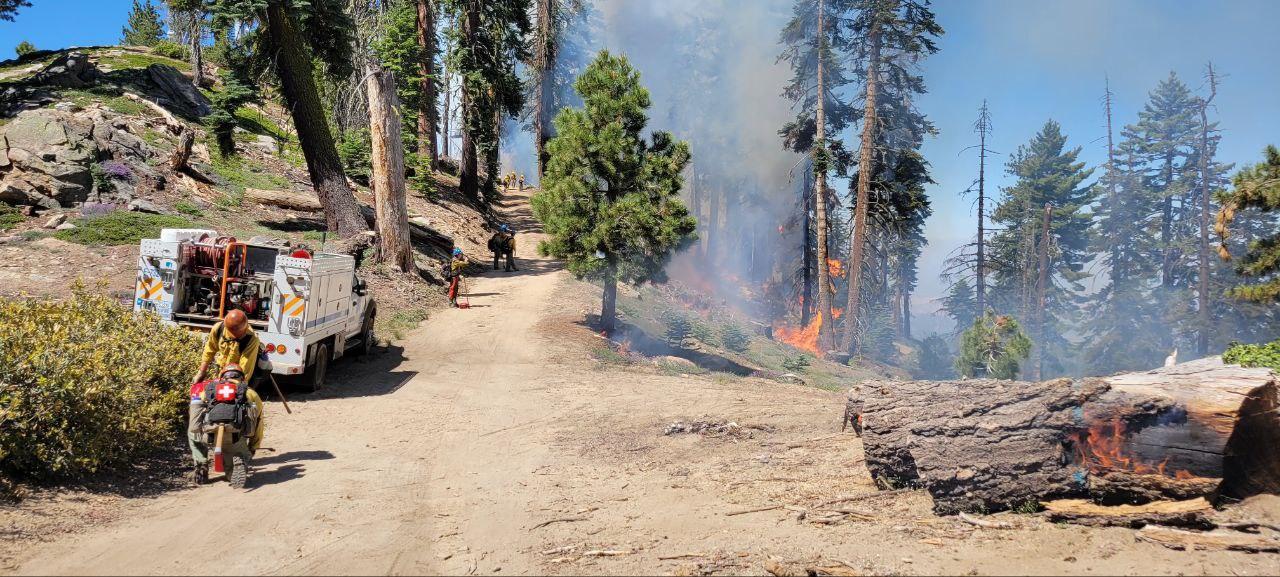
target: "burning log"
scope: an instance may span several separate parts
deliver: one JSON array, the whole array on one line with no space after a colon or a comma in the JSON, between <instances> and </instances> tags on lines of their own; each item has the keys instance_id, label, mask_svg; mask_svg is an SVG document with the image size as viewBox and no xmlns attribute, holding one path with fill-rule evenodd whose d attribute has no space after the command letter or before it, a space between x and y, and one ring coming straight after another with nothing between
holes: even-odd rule
<instances>
[{"instance_id":1,"label":"burning log","mask_svg":"<svg viewBox=\"0 0 1280 577\"><path fill-rule=\"evenodd\" d=\"M861 416L866 461L872 476L885 486L920 485L933 494L936 513L949 514L967 510L1000 510L1052 499L1089 498L1108 503L1140 504L1165 499L1240 497L1280 490L1280 418L1277 380L1270 370L1241 368L1210 358L1146 372L1076 380L1062 379L1037 383L987 380L936 382L867 382L860 385L850 401L850 412Z\"/></svg>"}]
</instances>

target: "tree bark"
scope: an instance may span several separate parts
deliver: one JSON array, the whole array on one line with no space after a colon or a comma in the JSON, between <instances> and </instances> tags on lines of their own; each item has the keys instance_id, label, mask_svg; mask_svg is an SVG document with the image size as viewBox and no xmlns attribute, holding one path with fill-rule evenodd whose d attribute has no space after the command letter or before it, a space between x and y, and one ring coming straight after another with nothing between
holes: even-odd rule
<instances>
[{"instance_id":1,"label":"tree bark","mask_svg":"<svg viewBox=\"0 0 1280 577\"><path fill-rule=\"evenodd\" d=\"M616 328L616 306L617 288L616 265L610 265L606 276L603 282L603 289L602 304L600 322L600 328L607 334L612 334Z\"/></svg>"},{"instance_id":2,"label":"tree bark","mask_svg":"<svg viewBox=\"0 0 1280 577\"><path fill-rule=\"evenodd\" d=\"M985 155L987 151L985 147L985 140L990 127L990 118L985 99L978 123L980 138L980 156L977 207L978 216L976 246L976 263L975 270L976 302L977 316L985 315L986 305L986 280L985 276L986 268L985 243Z\"/></svg>"},{"instance_id":3,"label":"tree bark","mask_svg":"<svg viewBox=\"0 0 1280 577\"><path fill-rule=\"evenodd\" d=\"M810 185L809 176L806 172L804 179L803 200L803 227L802 252L803 264L802 281L801 326L807 327L810 322L814 308L813 293L814 254L810 249L812 238L812 231L813 221L811 207L815 193Z\"/></svg>"},{"instance_id":4,"label":"tree bark","mask_svg":"<svg viewBox=\"0 0 1280 577\"><path fill-rule=\"evenodd\" d=\"M470 130L470 117L474 112L471 100L471 84L465 74L461 76L462 148L462 159L459 176L461 192L468 198L475 202L480 202L479 185L479 169L476 143ZM477 2L468 2L464 17L462 40L470 46L474 44L476 32L480 25Z\"/></svg>"},{"instance_id":5,"label":"tree bark","mask_svg":"<svg viewBox=\"0 0 1280 577\"><path fill-rule=\"evenodd\" d=\"M1209 339L1212 325L1210 314L1209 288L1210 284L1210 256L1208 234L1210 215L1210 205L1211 187L1209 171L1209 160L1210 152L1207 110L1216 95L1216 76L1211 63L1208 69L1210 92L1209 98L1202 100L1200 108L1201 132L1201 150L1199 156L1199 169L1201 180L1201 191L1199 223L1198 274L1197 286L1198 300L1198 324L1196 350L1198 355L1208 355Z\"/></svg>"},{"instance_id":6,"label":"tree bark","mask_svg":"<svg viewBox=\"0 0 1280 577\"><path fill-rule=\"evenodd\" d=\"M538 0L537 24L538 28L535 58L536 90L534 116L534 135L538 177L540 183L549 157L546 147L550 132L548 124L551 105L551 76L555 58L554 20L555 16L553 0Z\"/></svg>"},{"instance_id":7,"label":"tree bark","mask_svg":"<svg viewBox=\"0 0 1280 577\"><path fill-rule=\"evenodd\" d=\"M281 90L292 116L311 179L324 210L328 228L342 238L352 237L369 230L360 214L359 208L342 167L319 97L313 75L313 65L296 23L286 11L282 0L271 0L266 7L266 27L272 44L276 51L277 68L281 83Z\"/></svg>"},{"instance_id":8,"label":"tree bark","mask_svg":"<svg viewBox=\"0 0 1280 577\"><path fill-rule=\"evenodd\" d=\"M443 70L442 79L442 89L441 93L443 97L441 123L441 135L440 139L441 147L441 156L444 158L450 158L451 154L451 146L450 142L451 136L451 121L452 109L451 80L452 74L447 68ZM452 40L446 46L446 54L452 50Z\"/></svg>"},{"instance_id":9,"label":"tree bark","mask_svg":"<svg viewBox=\"0 0 1280 577\"><path fill-rule=\"evenodd\" d=\"M194 142L194 130L183 130L179 137L179 141L172 154L169 162L171 170L176 172L184 170L187 166Z\"/></svg>"},{"instance_id":10,"label":"tree bark","mask_svg":"<svg viewBox=\"0 0 1280 577\"><path fill-rule=\"evenodd\" d=\"M436 69L435 62L437 41L433 0L417 0L416 4L417 12L416 23L417 43L420 51L419 68L419 84L420 98L418 104L417 126L418 138L417 148L418 154L426 160L431 170L438 170L439 160L436 138Z\"/></svg>"},{"instance_id":11,"label":"tree bark","mask_svg":"<svg viewBox=\"0 0 1280 577\"><path fill-rule=\"evenodd\" d=\"M372 172L370 180L375 196L375 207L380 246L379 260L390 264L405 272L412 272L414 268L408 221L401 117L399 113L394 76L371 61L367 66L366 81L370 122Z\"/></svg>"},{"instance_id":12,"label":"tree bark","mask_svg":"<svg viewBox=\"0 0 1280 577\"><path fill-rule=\"evenodd\" d=\"M1031 378L1038 381L1042 379L1046 334L1046 295L1049 279L1049 264L1050 224L1052 213L1052 204L1046 203L1044 207L1043 219L1038 250L1039 254L1038 262L1037 299L1038 306L1035 310L1037 341L1034 345L1036 352Z\"/></svg>"},{"instance_id":13,"label":"tree bark","mask_svg":"<svg viewBox=\"0 0 1280 577\"><path fill-rule=\"evenodd\" d=\"M864 257L871 182L874 177L874 150L877 124L878 72L880 63L881 35L879 17L875 15L869 31L870 51L867 64L865 101L855 209L854 225L851 236L851 257L847 267L849 280L846 309L848 316L840 349L853 355L856 345L859 349L862 343L855 343L858 323L864 264Z\"/></svg>"},{"instance_id":14,"label":"tree bark","mask_svg":"<svg viewBox=\"0 0 1280 577\"><path fill-rule=\"evenodd\" d=\"M1104 101L1105 107L1107 134L1108 160L1107 164L1108 172L1108 202L1111 219L1116 219L1118 198L1116 185L1117 173L1113 135L1112 112L1112 93L1109 88L1109 79L1108 77ZM1110 243L1111 271L1112 289L1110 297L1114 303L1117 299L1119 290L1124 280L1123 270L1117 267L1119 260L1119 245L1114 223L1111 231L1107 231Z\"/></svg>"},{"instance_id":15,"label":"tree bark","mask_svg":"<svg viewBox=\"0 0 1280 577\"><path fill-rule=\"evenodd\" d=\"M834 319L832 313L832 299L828 252L827 173L825 100L826 96L824 64L826 45L825 0L818 0L818 44L816 130L815 154L819 155L815 164L815 202L818 284L818 321L820 325L818 331L817 344L820 354L824 355L832 348L834 331Z\"/></svg>"},{"instance_id":16,"label":"tree bark","mask_svg":"<svg viewBox=\"0 0 1280 577\"><path fill-rule=\"evenodd\" d=\"M203 22L203 12L197 9L191 11L189 25L189 46L191 62L193 69L193 84L198 88L202 86L205 81L203 68L202 45L204 23Z\"/></svg>"},{"instance_id":17,"label":"tree bark","mask_svg":"<svg viewBox=\"0 0 1280 577\"><path fill-rule=\"evenodd\" d=\"M1030 382L975 380L940 382L865 382L850 395L849 415L861 418L867 467L881 485L925 487L933 496L937 513L1013 508L1025 503L1062 498L1091 498L1110 503L1140 504L1154 500L1224 496L1236 498L1280 490L1280 455L1271 449L1280 443L1280 398L1275 375L1268 369L1248 369L1225 364L1213 357L1151 371L1107 377Z\"/></svg>"}]
</instances>

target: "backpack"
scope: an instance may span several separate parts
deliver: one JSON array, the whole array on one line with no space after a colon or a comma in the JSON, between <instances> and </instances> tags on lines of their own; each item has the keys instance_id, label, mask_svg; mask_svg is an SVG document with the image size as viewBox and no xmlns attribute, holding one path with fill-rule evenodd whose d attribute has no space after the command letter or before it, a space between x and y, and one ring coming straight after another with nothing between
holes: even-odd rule
<instances>
[{"instance_id":1,"label":"backpack","mask_svg":"<svg viewBox=\"0 0 1280 577\"><path fill-rule=\"evenodd\" d=\"M204 418L205 424L223 424L230 423L243 430L246 418L247 408L247 387L245 383L222 379L217 379L207 383L205 387L205 396L207 404Z\"/></svg>"}]
</instances>

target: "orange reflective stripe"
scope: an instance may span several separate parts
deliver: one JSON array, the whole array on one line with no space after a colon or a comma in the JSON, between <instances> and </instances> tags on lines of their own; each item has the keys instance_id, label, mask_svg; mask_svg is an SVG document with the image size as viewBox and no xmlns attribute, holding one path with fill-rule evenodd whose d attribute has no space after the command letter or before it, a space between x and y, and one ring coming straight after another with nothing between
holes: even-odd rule
<instances>
[{"instance_id":1,"label":"orange reflective stripe","mask_svg":"<svg viewBox=\"0 0 1280 577\"><path fill-rule=\"evenodd\" d=\"M305 308L304 298L292 295L287 295L288 297L285 304L281 309L283 313L289 316L299 316Z\"/></svg>"}]
</instances>

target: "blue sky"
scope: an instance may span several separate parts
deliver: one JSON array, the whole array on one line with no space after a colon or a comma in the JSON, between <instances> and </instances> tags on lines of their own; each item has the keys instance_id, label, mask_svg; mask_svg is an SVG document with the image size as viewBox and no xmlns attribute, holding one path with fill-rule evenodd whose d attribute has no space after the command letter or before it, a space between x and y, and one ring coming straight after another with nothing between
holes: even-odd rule
<instances>
[{"instance_id":1,"label":"blue sky","mask_svg":"<svg viewBox=\"0 0 1280 577\"><path fill-rule=\"evenodd\" d=\"M970 200L958 196L975 178L975 155L962 151L976 141L971 126L982 99L989 100L995 127L989 147L1000 153L988 170L992 191L1010 183L1003 170L1004 158L1027 140L1050 118L1061 123L1073 146L1084 146L1081 158L1095 167L1105 159L1105 131L1101 100L1105 76L1111 77L1117 127L1134 121L1150 89L1173 69L1194 90L1200 90L1203 67L1210 59L1225 76L1213 112L1225 132L1220 152L1223 160L1239 163L1256 162L1264 145L1280 141L1280 36L1273 31L1280 18L1280 1L1270 0L944 0L933 5L939 21L947 32L940 42L940 52L925 62L924 71L930 91L918 103L940 129L939 137L927 141L924 150L939 183L930 190L936 213L927 225L930 245L923 255L917 310L923 313L937 308L930 302L944 292L936 274L948 254L971 237L975 220ZM0 22L0 50L6 51L23 39L43 48L116 43L131 1L127 0L37 0L12 23ZM764 68L772 66L775 49L763 46L758 50L742 51ZM772 4L762 12L786 17L790 0L737 0L743 2ZM781 106L778 98L761 98L762 109ZM773 43L776 35L762 34L764 42Z\"/></svg>"}]
</instances>

